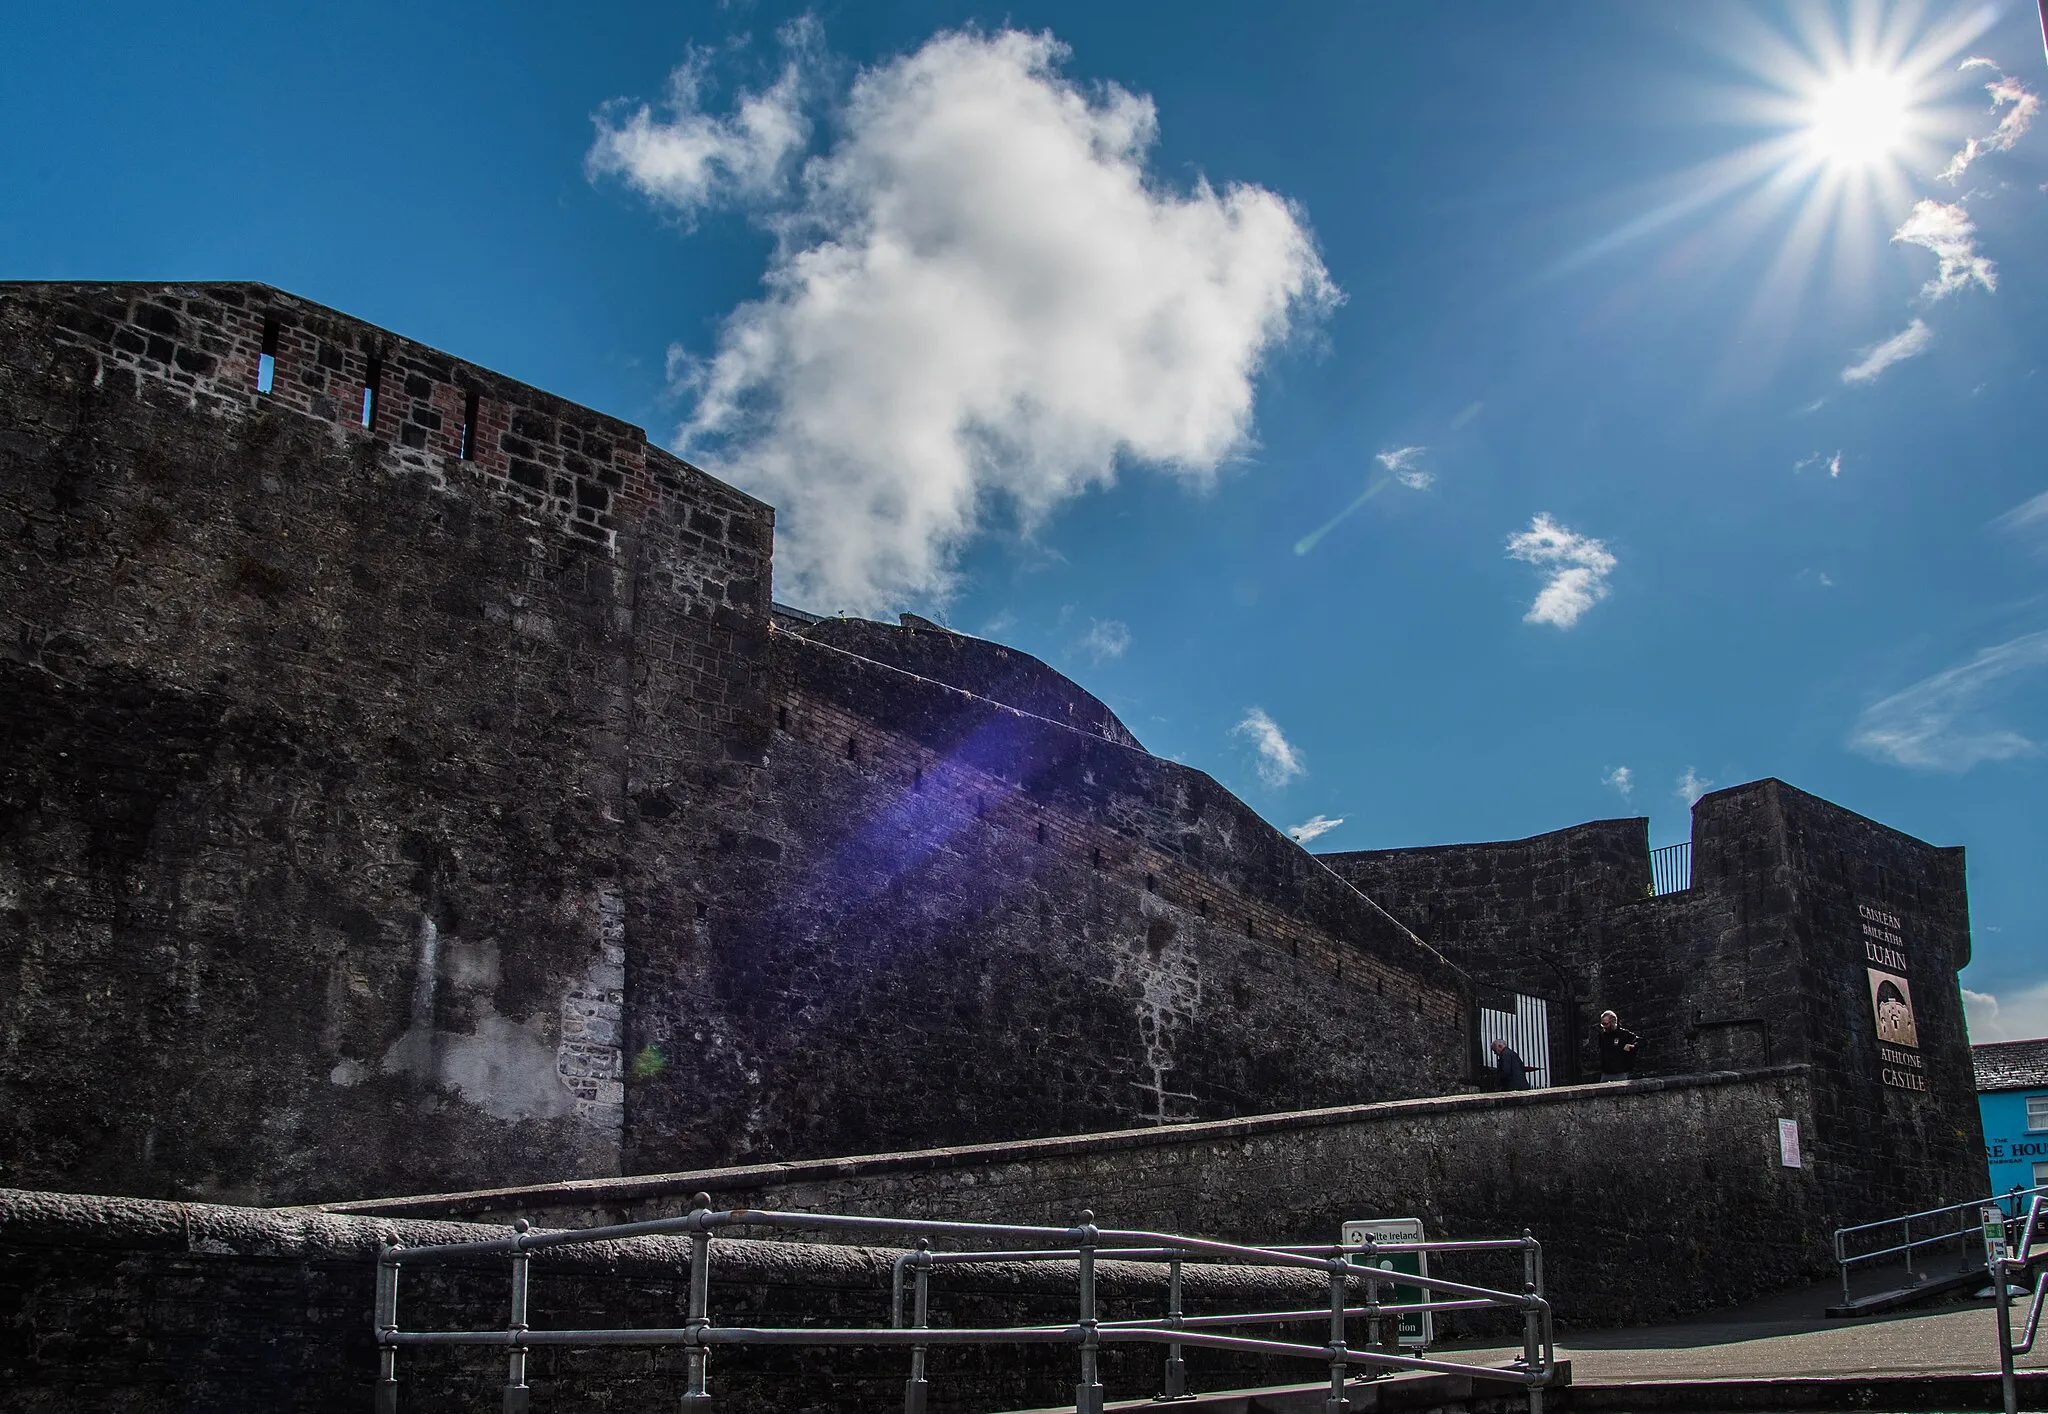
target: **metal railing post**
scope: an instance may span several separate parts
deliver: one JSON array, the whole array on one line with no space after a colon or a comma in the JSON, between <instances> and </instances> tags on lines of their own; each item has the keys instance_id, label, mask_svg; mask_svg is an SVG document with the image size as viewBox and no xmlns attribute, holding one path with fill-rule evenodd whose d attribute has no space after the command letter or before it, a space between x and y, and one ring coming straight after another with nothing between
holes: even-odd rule
<instances>
[{"instance_id":1,"label":"metal railing post","mask_svg":"<svg viewBox=\"0 0 2048 1414\"><path fill-rule=\"evenodd\" d=\"M931 1264L929 1239L919 1237L912 1263L915 1274L913 1325L920 1330L928 1327L928 1295ZM928 1384L926 1373L927 1347L922 1344L912 1345L910 1374L906 1382L904 1400L904 1414L924 1414L927 1406Z\"/></svg>"},{"instance_id":2,"label":"metal railing post","mask_svg":"<svg viewBox=\"0 0 2048 1414\"><path fill-rule=\"evenodd\" d=\"M680 1399L683 1414L709 1410L713 1401L706 1387L708 1351L702 1340L702 1333L708 1323L709 1247L710 1234L704 1224L709 1215L710 1195L701 1192L693 1196L691 1218L693 1223L686 1326L688 1334L686 1391Z\"/></svg>"},{"instance_id":3,"label":"metal railing post","mask_svg":"<svg viewBox=\"0 0 2048 1414\"><path fill-rule=\"evenodd\" d=\"M1379 1269L1372 1260L1376 1254L1376 1241L1369 1235L1364 1239L1363 1250L1353 1259L1361 1262L1365 1273L1365 1306L1368 1314L1367 1337L1368 1347L1376 1351L1384 1349L1380 1295ZM1363 1376L1368 1379L1378 1379L1391 1373L1388 1367L1375 1363L1367 1366ZM1398 1319L1396 1325L1396 1339L1398 1343Z\"/></svg>"},{"instance_id":4,"label":"metal railing post","mask_svg":"<svg viewBox=\"0 0 2048 1414\"><path fill-rule=\"evenodd\" d=\"M1079 1373L1075 1406L1077 1414L1103 1414L1104 1388L1099 1380L1098 1359L1099 1343L1095 1285L1094 1252L1098 1230L1095 1226L1093 1210L1083 1209L1074 1232L1078 1239L1078 1289L1080 1340Z\"/></svg>"},{"instance_id":5,"label":"metal railing post","mask_svg":"<svg viewBox=\"0 0 2048 1414\"><path fill-rule=\"evenodd\" d=\"M502 1405L503 1414L527 1414L531 1407L531 1390L526 1381L528 1350L521 1340L528 1328L528 1307L530 1254L516 1244L511 1257L511 1298L510 1305L508 1370ZM522 1218L515 1221L515 1244L522 1242L530 1227L529 1221Z\"/></svg>"},{"instance_id":6,"label":"metal railing post","mask_svg":"<svg viewBox=\"0 0 2048 1414\"><path fill-rule=\"evenodd\" d=\"M401 1243L395 1232L386 1232L379 1258L376 1279L374 1323L379 1341L377 1378L375 1388L375 1414L398 1414L398 1386L396 1376L397 1347L391 1340L398 1330L397 1305L399 1263L394 1253Z\"/></svg>"},{"instance_id":7,"label":"metal railing post","mask_svg":"<svg viewBox=\"0 0 2048 1414\"><path fill-rule=\"evenodd\" d=\"M1349 1366L1346 1343L1347 1263L1340 1247L1333 1248L1329 1266L1330 1318L1329 1335L1329 1391L1325 1403L1326 1414L1344 1414L1348 1406L1345 1389Z\"/></svg>"},{"instance_id":8,"label":"metal railing post","mask_svg":"<svg viewBox=\"0 0 2048 1414\"><path fill-rule=\"evenodd\" d=\"M1186 1383L1186 1368L1182 1345L1178 1340L1167 1343L1162 1392L1158 1397L1162 1401L1190 1398ZM1183 1314L1182 1254L1175 1248L1169 1263L1167 1324L1175 1330L1181 1329Z\"/></svg>"},{"instance_id":9,"label":"metal railing post","mask_svg":"<svg viewBox=\"0 0 2048 1414\"><path fill-rule=\"evenodd\" d=\"M1911 1235L1911 1216L1902 1219L1905 1270L1908 1277L1914 1275L1913 1256L1913 1249Z\"/></svg>"}]
</instances>

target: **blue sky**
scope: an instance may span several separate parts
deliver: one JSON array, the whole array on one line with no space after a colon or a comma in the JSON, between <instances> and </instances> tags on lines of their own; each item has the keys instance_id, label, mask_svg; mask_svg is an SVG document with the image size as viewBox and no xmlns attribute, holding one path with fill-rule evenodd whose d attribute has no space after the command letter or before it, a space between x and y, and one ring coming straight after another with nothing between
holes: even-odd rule
<instances>
[{"instance_id":1,"label":"blue sky","mask_svg":"<svg viewBox=\"0 0 2048 1414\"><path fill-rule=\"evenodd\" d=\"M2033 122L2048 75L2032 6L1605 5L611 6L359 5L325 19L281 7L58 6L14 19L0 65L0 273L9 278L261 278L625 418L783 508L778 595L821 611L914 609L1037 652L1104 696L1152 749L1210 770L1284 828L1333 819L1319 850L1519 836L1603 815L1648 814L1656 844L1685 838L1684 789L1774 775L1970 857L1980 1039L2048 1033L2048 814L2042 809L2048 718L2048 118Z\"/></svg>"}]
</instances>

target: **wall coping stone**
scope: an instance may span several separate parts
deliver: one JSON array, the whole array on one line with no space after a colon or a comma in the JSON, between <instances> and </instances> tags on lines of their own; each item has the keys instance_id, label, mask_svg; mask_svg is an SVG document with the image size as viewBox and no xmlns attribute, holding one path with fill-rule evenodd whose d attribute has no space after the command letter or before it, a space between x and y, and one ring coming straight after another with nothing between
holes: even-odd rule
<instances>
[{"instance_id":1,"label":"wall coping stone","mask_svg":"<svg viewBox=\"0 0 2048 1414\"><path fill-rule=\"evenodd\" d=\"M748 1190L785 1184L849 1179L895 1172L932 1171L1193 1144L1239 1141L1267 1134L1434 1115L1609 1100L1662 1091L1765 1083L1808 1076L1809 1065L1799 1063L1750 1070L1709 1072L1510 1092L1488 1092L1369 1103L1114 1131L823 1159L792 1161L439 1194L310 1205L310 1210L324 1214L377 1216L448 1215L477 1210L500 1210L509 1205L604 1205L693 1191Z\"/></svg>"},{"instance_id":2,"label":"wall coping stone","mask_svg":"<svg viewBox=\"0 0 2048 1414\"><path fill-rule=\"evenodd\" d=\"M45 1248L332 1265L374 1264L389 1233L408 1246L504 1239L506 1225L337 1215L310 1208L272 1209L0 1188L0 1248ZM899 1249L729 1236L715 1243L714 1281L722 1286L758 1284L887 1291ZM537 1250L532 1257L540 1269L568 1275L677 1280L690 1262L690 1238L655 1235ZM1193 1261L1184 1266L1183 1289L1190 1300L1318 1302L1327 1299L1328 1279L1319 1272ZM992 1285L1021 1294L1065 1295L1072 1291L1071 1263L997 1262L948 1265L948 1287ZM1165 1283L1165 1264L1105 1258L1095 1267L1106 1294L1153 1294ZM435 1264L459 1270L505 1271L505 1257L489 1255Z\"/></svg>"}]
</instances>

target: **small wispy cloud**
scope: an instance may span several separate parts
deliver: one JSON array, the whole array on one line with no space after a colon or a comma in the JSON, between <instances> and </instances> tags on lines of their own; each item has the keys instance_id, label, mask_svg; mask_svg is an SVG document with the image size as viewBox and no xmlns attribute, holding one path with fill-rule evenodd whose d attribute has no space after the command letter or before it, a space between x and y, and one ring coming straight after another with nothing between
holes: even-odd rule
<instances>
[{"instance_id":1,"label":"small wispy cloud","mask_svg":"<svg viewBox=\"0 0 2048 1414\"><path fill-rule=\"evenodd\" d=\"M1591 606L1609 595L1608 577L1618 562L1600 540L1579 534L1555 522L1546 512L1533 517L1530 528L1508 537L1507 555L1548 571L1548 577L1524 618L1525 622L1550 624L1559 628L1570 628Z\"/></svg>"},{"instance_id":2,"label":"small wispy cloud","mask_svg":"<svg viewBox=\"0 0 2048 1414\"><path fill-rule=\"evenodd\" d=\"M1298 843L1305 845L1345 823L1345 817L1329 817L1319 813L1307 821L1287 828L1286 833Z\"/></svg>"},{"instance_id":3,"label":"small wispy cloud","mask_svg":"<svg viewBox=\"0 0 2048 1414\"><path fill-rule=\"evenodd\" d=\"M1858 361L1844 368L1841 375L1843 383L1858 384L1871 382L1893 364L1923 354L1932 342L1932 332L1922 319L1915 317L1906 328L1890 338L1863 351Z\"/></svg>"},{"instance_id":4,"label":"small wispy cloud","mask_svg":"<svg viewBox=\"0 0 2048 1414\"><path fill-rule=\"evenodd\" d=\"M2034 535L2048 530L2048 491L2044 491L1995 518L1992 526L2007 532L2025 535ZM2043 542L2045 548L2048 542Z\"/></svg>"},{"instance_id":5,"label":"small wispy cloud","mask_svg":"<svg viewBox=\"0 0 2048 1414\"><path fill-rule=\"evenodd\" d=\"M1633 775L1629 767L1624 765L1613 768L1602 777L1602 783L1617 792L1625 799L1631 798L1633 789Z\"/></svg>"},{"instance_id":6,"label":"small wispy cloud","mask_svg":"<svg viewBox=\"0 0 2048 1414\"><path fill-rule=\"evenodd\" d=\"M1961 773L1978 764L2040 754L2040 746L2023 734L1993 720L2004 682L2015 676L2048 666L2048 631L2036 631L1980 651L1967 661L1932 675L1867 707L1858 717L1848 742L1851 748L1865 755L1908 767Z\"/></svg>"},{"instance_id":7,"label":"small wispy cloud","mask_svg":"<svg viewBox=\"0 0 2048 1414\"><path fill-rule=\"evenodd\" d=\"M1700 776L1694 767L1689 765L1676 782L1675 793L1689 808L1702 796L1713 789L1715 784L1712 780Z\"/></svg>"},{"instance_id":8,"label":"small wispy cloud","mask_svg":"<svg viewBox=\"0 0 2048 1414\"><path fill-rule=\"evenodd\" d=\"M1259 777L1268 787L1279 788L1307 773L1305 763L1299 752L1287 739L1278 724L1261 707L1253 706L1233 729L1234 733L1251 741L1257 753Z\"/></svg>"},{"instance_id":9,"label":"small wispy cloud","mask_svg":"<svg viewBox=\"0 0 2048 1414\"><path fill-rule=\"evenodd\" d=\"M1809 415L1821 409L1827 402L1826 397L1819 397L1805 404L1795 410L1796 415Z\"/></svg>"},{"instance_id":10,"label":"small wispy cloud","mask_svg":"<svg viewBox=\"0 0 2048 1414\"><path fill-rule=\"evenodd\" d=\"M1131 634L1126 624L1119 620L1091 620L1090 628L1080 641L1080 647L1098 663L1123 656L1131 644Z\"/></svg>"},{"instance_id":11,"label":"small wispy cloud","mask_svg":"<svg viewBox=\"0 0 2048 1414\"><path fill-rule=\"evenodd\" d=\"M1467 405L1451 419L1448 425L1453 430L1461 430L1478 416L1483 409L1483 402L1475 400Z\"/></svg>"},{"instance_id":12,"label":"small wispy cloud","mask_svg":"<svg viewBox=\"0 0 2048 1414\"><path fill-rule=\"evenodd\" d=\"M1816 465L1823 465L1831 477L1839 477L1842 463L1842 452L1838 449L1832 455L1820 452L1816 452L1794 463L1795 474Z\"/></svg>"},{"instance_id":13,"label":"small wispy cloud","mask_svg":"<svg viewBox=\"0 0 2048 1414\"><path fill-rule=\"evenodd\" d=\"M1376 453L1376 460L1401 484L1412 489L1425 489L1434 482L1434 473L1417 465L1427 448L1418 446L1406 446Z\"/></svg>"},{"instance_id":14,"label":"small wispy cloud","mask_svg":"<svg viewBox=\"0 0 2048 1414\"><path fill-rule=\"evenodd\" d=\"M1987 153L2010 150L2028 129L2040 108L2040 96L2024 88L2020 80L2002 72L1984 87L1992 99L1990 111L2001 116L1993 131L1985 137L1970 137L1938 176L1939 180L1954 183L1979 158ZM1989 68L1999 70L1992 60L1974 57L1963 62L1958 69Z\"/></svg>"},{"instance_id":15,"label":"small wispy cloud","mask_svg":"<svg viewBox=\"0 0 2048 1414\"><path fill-rule=\"evenodd\" d=\"M1995 264L1975 251L1975 227L1961 204L1947 204L1924 199L1917 202L1907 219L1892 235L1892 242L1922 246L1938 257L1937 274L1922 286L1922 294L1930 300L1942 298L1974 282L1988 292L1996 292L1997 280Z\"/></svg>"}]
</instances>

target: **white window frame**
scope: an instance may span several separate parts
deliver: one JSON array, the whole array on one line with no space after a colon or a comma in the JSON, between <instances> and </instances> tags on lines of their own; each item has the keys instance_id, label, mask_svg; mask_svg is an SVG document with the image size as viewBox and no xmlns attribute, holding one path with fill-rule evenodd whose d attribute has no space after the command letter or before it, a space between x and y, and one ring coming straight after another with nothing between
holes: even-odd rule
<instances>
[{"instance_id":1,"label":"white window frame","mask_svg":"<svg viewBox=\"0 0 2048 1414\"><path fill-rule=\"evenodd\" d=\"M2027 1125L2027 1131L2031 1133L2048 1131L2048 1093L2026 1096L2025 1102Z\"/></svg>"},{"instance_id":2,"label":"white window frame","mask_svg":"<svg viewBox=\"0 0 2048 1414\"><path fill-rule=\"evenodd\" d=\"M2048 1187L2048 1162L2037 1162L2033 1163L2033 1187L2038 1188Z\"/></svg>"}]
</instances>

